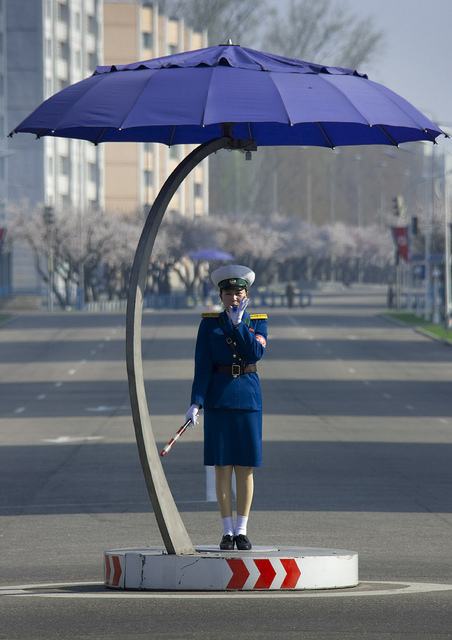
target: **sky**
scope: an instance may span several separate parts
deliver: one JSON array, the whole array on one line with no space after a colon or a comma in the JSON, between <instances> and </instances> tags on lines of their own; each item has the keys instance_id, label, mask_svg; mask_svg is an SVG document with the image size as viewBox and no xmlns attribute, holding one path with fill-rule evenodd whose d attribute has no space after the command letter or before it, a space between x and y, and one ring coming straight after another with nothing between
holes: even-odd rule
<instances>
[{"instance_id":1,"label":"sky","mask_svg":"<svg viewBox=\"0 0 452 640\"><path fill-rule=\"evenodd\" d=\"M439 124L452 124L452 0L342 0L358 16L371 16L375 22L375 27L383 32L384 42L378 57L372 62L358 69L368 74L370 79L382 83L411 102L419 109Z\"/></svg>"}]
</instances>

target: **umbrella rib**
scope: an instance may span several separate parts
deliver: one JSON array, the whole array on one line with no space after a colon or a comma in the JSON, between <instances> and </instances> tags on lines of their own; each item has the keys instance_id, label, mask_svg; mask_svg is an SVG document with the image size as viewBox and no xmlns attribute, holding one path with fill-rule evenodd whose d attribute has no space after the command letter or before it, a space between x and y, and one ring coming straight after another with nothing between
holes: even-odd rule
<instances>
[{"instance_id":1,"label":"umbrella rib","mask_svg":"<svg viewBox=\"0 0 452 640\"><path fill-rule=\"evenodd\" d=\"M288 122L291 127L294 123L292 121L279 89L276 84L273 77L273 75L270 71L269 76L273 84L280 99L287 117Z\"/></svg>"},{"instance_id":2,"label":"umbrella rib","mask_svg":"<svg viewBox=\"0 0 452 640\"><path fill-rule=\"evenodd\" d=\"M412 115L407 112L402 106L398 104L391 95L392 91L383 85L377 85L383 87L385 97L397 108L406 116L421 130L427 133L427 131L424 126L420 124L417 120L414 119ZM368 81L370 86L371 86L373 91L375 91L375 85L372 81ZM413 106L414 110L416 108ZM435 142L435 139L432 140Z\"/></svg>"},{"instance_id":3,"label":"umbrella rib","mask_svg":"<svg viewBox=\"0 0 452 640\"><path fill-rule=\"evenodd\" d=\"M335 147L325 128L323 124L319 122L317 124L329 147L334 150Z\"/></svg>"},{"instance_id":4,"label":"umbrella rib","mask_svg":"<svg viewBox=\"0 0 452 640\"><path fill-rule=\"evenodd\" d=\"M372 125L368 119L356 106L350 99L345 92L330 81L329 77L323 77L323 74L318 74L318 78L325 82L332 88L342 95L358 114L366 121L367 125L371 127ZM334 76L337 77L343 77L341 76Z\"/></svg>"},{"instance_id":5,"label":"umbrella rib","mask_svg":"<svg viewBox=\"0 0 452 640\"><path fill-rule=\"evenodd\" d=\"M204 103L203 113L202 114L201 123L202 127L205 127L205 115L207 107L208 100L210 92L214 67L211 67L210 72L210 76L206 95Z\"/></svg>"},{"instance_id":6,"label":"umbrella rib","mask_svg":"<svg viewBox=\"0 0 452 640\"><path fill-rule=\"evenodd\" d=\"M378 126L384 134L389 140L392 145L397 147L398 148L399 147L399 143L395 140L391 134L387 131L385 126L383 125L378 125Z\"/></svg>"},{"instance_id":7,"label":"umbrella rib","mask_svg":"<svg viewBox=\"0 0 452 640\"><path fill-rule=\"evenodd\" d=\"M65 119L73 110L79 101L86 96L89 92L98 87L98 85L106 76L100 76L100 75L96 77L100 78L97 82L88 87L86 91L75 100L71 105L70 109L60 119L60 121ZM50 130L54 133L58 130L58 124Z\"/></svg>"},{"instance_id":8,"label":"umbrella rib","mask_svg":"<svg viewBox=\"0 0 452 640\"><path fill-rule=\"evenodd\" d=\"M149 70L151 71L151 75L145 83L133 102L134 103L130 106L127 114L123 119L118 129L121 130L125 121L143 94L146 89L147 89L148 85L153 78L156 72L156 70Z\"/></svg>"}]
</instances>

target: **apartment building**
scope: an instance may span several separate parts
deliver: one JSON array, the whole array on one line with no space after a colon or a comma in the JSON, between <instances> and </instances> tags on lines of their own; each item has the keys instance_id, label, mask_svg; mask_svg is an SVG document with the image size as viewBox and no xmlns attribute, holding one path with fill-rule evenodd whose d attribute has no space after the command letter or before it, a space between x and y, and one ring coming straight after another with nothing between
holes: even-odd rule
<instances>
[{"instance_id":1,"label":"apartment building","mask_svg":"<svg viewBox=\"0 0 452 640\"><path fill-rule=\"evenodd\" d=\"M102 60L103 40L102 17L102 0L1 0L0 45L4 54L1 58L0 98L5 110L5 123L0 119L0 127L6 125L6 134L44 100L61 89L88 76ZM103 205L103 149L84 141L45 137L37 141L26 135L18 135L4 143L0 167L0 186L4 183L2 195L5 204L21 202L44 206L84 208ZM13 293L38 292L42 285L35 271L33 256L27 247L16 244L13 251L11 274Z\"/></svg>"},{"instance_id":2,"label":"apartment building","mask_svg":"<svg viewBox=\"0 0 452 640\"><path fill-rule=\"evenodd\" d=\"M196 49L207 46L207 33L195 31L184 24L183 20L161 14L157 3L143 0L104 0L104 64L123 64L173 54L180 51ZM105 148L105 204L107 211L131 213L149 209L162 184L175 167L194 147L190 145L179 145L168 148L161 144L109 143ZM203 215L208 212L208 161L206 160L189 175L169 204L169 210L175 210L187 216Z\"/></svg>"}]
</instances>

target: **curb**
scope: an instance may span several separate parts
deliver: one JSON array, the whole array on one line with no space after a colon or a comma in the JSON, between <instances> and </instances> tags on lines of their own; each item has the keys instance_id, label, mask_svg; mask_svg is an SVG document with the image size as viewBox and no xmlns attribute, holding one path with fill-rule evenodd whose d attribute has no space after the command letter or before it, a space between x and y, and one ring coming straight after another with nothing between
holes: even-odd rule
<instances>
[{"instance_id":1,"label":"curb","mask_svg":"<svg viewBox=\"0 0 452 640\"><path fill-rule=\"evenodd\" d=\"M432 333L427 329L420 326L412 325L407 324L400 320L384 314L378 314L378 317L382 318L390 323L394 324L398 326L413 330L416 333L423 336L440 343L446 346L452 346L452 340L442 338Z\"/></svg>"}]
</instances>

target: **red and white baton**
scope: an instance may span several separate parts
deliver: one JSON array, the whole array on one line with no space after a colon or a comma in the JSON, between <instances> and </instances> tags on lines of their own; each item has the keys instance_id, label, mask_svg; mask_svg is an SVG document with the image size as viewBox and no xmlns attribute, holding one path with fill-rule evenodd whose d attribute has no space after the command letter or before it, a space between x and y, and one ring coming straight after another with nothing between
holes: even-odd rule
<instances>
[{"instance_id":1,"label":"red and white baton","mask_svg":"<svg viewBox=\"0 0 452 640\"><path fill-rule=\"evenodd\" d=\"M183 434L191 423L191 419L189 419L180 427L174 436L167 444L162 450L160 453L160 456L165 456L171 449L175 443Z\"/></svg>"}]
</instances>

